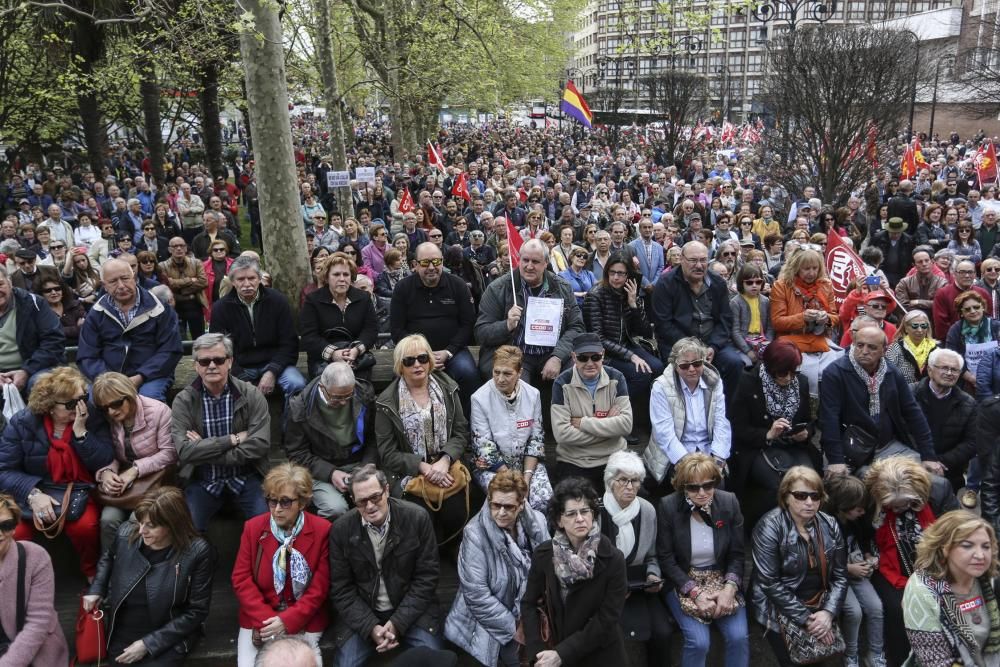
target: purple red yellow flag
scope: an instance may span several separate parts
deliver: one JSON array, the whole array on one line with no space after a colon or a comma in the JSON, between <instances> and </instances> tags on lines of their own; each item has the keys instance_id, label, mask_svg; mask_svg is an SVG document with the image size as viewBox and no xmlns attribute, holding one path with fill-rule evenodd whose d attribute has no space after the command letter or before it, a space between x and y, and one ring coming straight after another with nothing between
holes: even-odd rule
<instances>
[{"instance_id":1,"label":"purple red yellow flag","mask_svg":"<svg viewBox=\"0 0 1000 667\"><path fill-rule=\"evenodd\" d=\"M592 128L592 114L590 109L582 95L576 88L572 81L567 81L560 107L562 111L576 119L588 128Z\"/></svg>"}]
</instances>

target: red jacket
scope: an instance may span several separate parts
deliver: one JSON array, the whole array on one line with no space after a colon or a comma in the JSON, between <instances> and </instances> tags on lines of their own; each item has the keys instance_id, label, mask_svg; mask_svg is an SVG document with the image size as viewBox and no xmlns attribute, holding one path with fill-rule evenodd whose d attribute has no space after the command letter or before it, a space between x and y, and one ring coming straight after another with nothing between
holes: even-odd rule
<instances>
[{"instance_id":1,"label":"red jacket","mask_svg":"<svg viewBox=\"0 0 1000 667\"><path fill-rule=\"evenodd\" d=\"M875 531L875 540L879 553L878 571L895 589L903 590L908 580L908 576L903 572L893 533L895 529L896 515L892 510L886 510L883 523ZM926 530L937 519L928 502L918 513L917 518L922 529Z\"/></svg>"},{"instance_id":2,"label":"red jacket","mask_svg":"<svg viewBox=\"0 0 1000 667\"><path fill-rule=\"evenodd\" d=\"M324 631L328 624L327 600L329 595L329 545L328 536L331 526L330 522L306 511L303 529L294 542L294 547L303 554L312 572L312 579L303 595L283 612L276 613L280 601L273 587L272 559L279 545L269 529L270 514L266 513L248 520L245 524L232 575L232 584L239 603L239 623L241 628L260 629L267 619L277 615L282 619L288 634ZM257 573L253 572L259 544L262 548Z\"/></svg>"}]
</instances>

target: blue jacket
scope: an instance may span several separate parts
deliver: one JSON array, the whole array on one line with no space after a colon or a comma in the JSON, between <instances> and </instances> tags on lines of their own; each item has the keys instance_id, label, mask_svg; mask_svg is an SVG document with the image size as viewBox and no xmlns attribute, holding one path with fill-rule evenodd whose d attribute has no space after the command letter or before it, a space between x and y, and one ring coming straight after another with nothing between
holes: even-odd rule
<instances>
[{"instance_id":1,"label":"blue jacket","mask_svg":"<svg viewBox=\"0 0 1000 667\"><path fill-rule=\"evenodd\" d=\"M138 312L127 326L123 326L116 313L110 295L106 294L99 299L88 314L80 331L77 356L77 363L82 373L92 380L105 371L117 371L129 376L137 374L148 380L172 377L183 352L176 313L143 288L137 286Z\"/></svg>"},{"instance_id":2,"label":"blue jacket","mask_svg":"<svg viewBox=\"0 0 1000 667\"><path fill-rule=\"evenodd\" d=\"M820 390L819 426L822 434L821 448L830 464L844 464L842 438L843 428L853 424L876 436L880 431L869 413L869 394L867 388L853 368L850 359L844 354L824 370ZM892 423L895 438L916 450L924 461L938 461L938 457L926 417L916 401L904 376L895 366L887 362L886 374L879 390L880 409L887 411Z\"/></svg>"},{"instance_id":3,"label":"blue jacket","mask_svg":"<svg viewBox=\"0 0 1000 667\"><path fill-rule=\"evenodd\" d=\"M996 348L989 357L981 359L977 367L976 378L976 397L977 401L982 401L993 396L1000 394L1000 348Z\"/></svg>"},{"instance_id":4,"label":"blue jacket","mask_svg":"<svg viewBox=\"0 0 1000 667\"><path fill-rule=\"evenodd\" d=\"M19 353L23 360L21 367L30 376L38 372L65 363L65 339L59 318L42 298L23 289L14 287L11 292L16 310L16 341Z\"/></svg>"},{"instance_id":5,"label":"blue jacket","mask_svg":"<svg viewBox=\"0 0 1000 667\"><path fill-rule=\"evenodd\" d=\"M633 255L638 258L639 268L642 275L642 288L656 283L664 268L664 255L663 246L656 242L652 241L651 263L647 262L645 247L641 238L633 240L629 245L633 251Z\"/></svg>"},{"instance_id":6,"label":"blue jacket","mask_svg":"<svg viewBox=\"0 0 1000 667\"><path fill-rule=\"evenodd\" d=\"M51 481L47 467L47 458L50 446L48 435L45 430L43 419L25 408L14 415L4 428L0 441L0 488L11 495L22 507L26 507L27 494L43 480ZM72 438L72 446L85 466L92 474L111 463L115 456L107 424L100 411L90 404L88 408L87 433L83 439Z\"/></svg>"},{"instance_id":7,"label":"blue jacket","mask_svg":"<svg viewBox=\"0 0 1000 667\"><path fill-rule=\"evenodd\" d=\"M654 288L652 301L653 307L653 323L661 357L666 358L674 343L682 338L695 335L695 328L693 319L694 309L694 298L680 267L657 279ZM731 346L733 314L730 305L731 296L726 282L718 275L707 270L705 275L712 302L711 316L714 326L707 340L701 341L717 351Z\"/></svg>"}]
</instances>

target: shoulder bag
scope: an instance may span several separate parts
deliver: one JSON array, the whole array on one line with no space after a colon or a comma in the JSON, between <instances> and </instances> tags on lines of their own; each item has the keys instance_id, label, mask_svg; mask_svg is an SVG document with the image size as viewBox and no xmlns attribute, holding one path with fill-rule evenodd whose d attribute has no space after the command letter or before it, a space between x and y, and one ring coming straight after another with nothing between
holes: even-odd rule
<instances>
[{"instance_id":1,"label":"shoulder bag","mask_svg":"<svg viewBox=\"0 0 1000 667\"><path fill-rule=\"evenodd\" d=\"M62 533L66 521L74 522L80 519L87 507L92 489L92 485L85 483L73 482L66 484L47 483L43 482L36 485L40 492L59 500L59 515L55 521L50 524L46 525L32 512L30 506L23 513L23 518L32 520L37 531L49 539L54 539Z\"/></svg>"},{"instance_id":2,"label":"shoulder bag","mask_svg":"<svg viewBox=\"0 0 1000 667\"><path fill-rule=\"evenodd\" d=\"M100 667L101 662L107 658L107 637L104 619L104 612L97 606L90 613L84 610L81 597L81 604L76 624L75 645L75 663L91 664L95 663Z\"/></svg>"},{"instance_id":3,"label":"shoulder bag","mask_svg":"<svg viewBox=\"0 0 1000 667\"><path fill-rule=\"evenodd\" d=\"M17 565L16 616L16 632L20 633L23 629L26 619L26 590L25 592L26 567L25 550L23 544L16 542L17 555L18 561ZM7 637L4 642L0 643L0 657L6 654L15 638Z\"/></svg>"},{"instance_id":4,"label":"shoulder bag","mask_svg":"<svg viewBox=\"0 0 1000 667\"><path fill-rule=\"evenodd\" d=\"M848 466L855 470L869 463L877 447L877 438L858 425L843 425L842 430L842 446L844 458Z\"/></svg>"}]
</instances>

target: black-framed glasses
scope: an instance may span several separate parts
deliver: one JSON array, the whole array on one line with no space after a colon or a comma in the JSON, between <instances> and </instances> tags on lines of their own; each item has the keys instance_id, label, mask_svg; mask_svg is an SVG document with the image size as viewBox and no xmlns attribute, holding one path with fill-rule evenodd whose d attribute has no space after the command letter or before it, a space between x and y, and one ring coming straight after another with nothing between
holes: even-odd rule
<instances>
[{"instance_id":1,"label":"black-framed glasses","mask_svg":"<svg viewBox=\"0 0 1000 667\"><path fill-rule=\"evenodd\" d=\"M227 249L223 247L214 247L216 248L212 248L212 252L223 252L223 253L227 252Z\"/></svg>"},{"instance_id":2,"label":"black-framed glasses","mask_svg":"<svg viewBox=\"0 0 1000 667\"><path fill-rule=\"evenodd\" d=\"M128 399L127 397L122 397L106 404L96 406L100 409L104 411L108 411L114 409L116 410L121 408Z\"/></svg>"},{"instance_id":3,"label":"black-framed glasses","mask_svg":"<svg viewBox=\"0 0 1000 667\"><path fill-rule=\"evenodd\" d=\"M866 304L866 308L874 310L887 310L887 304L871 303Z\"/></svg>"},{"instance_id":4,"label":"black-framed glasses","mask_svg":"<svg viewBox=\"0 0 1000 667\"><path fill-rule=\"evenodd\" d=\"M578 517L583 517L585 518L590 516L593 514L593 510L589 507L578 509L565 511L561 513L561 516L567 519L575 519Z\"/></svg>"},{"instance_id":5,"label":"black-framed glasses","mask_svg":"<svg viewBox=\"0 0 1000 667\"><path fill-rule=\"evenodd\" d=\"M378 492L367 497L355 499L355 506L359 508L364 508L371 504L378 504L384 496L386 489L383 488Z\"/></svg>"},{"instance_id":6,"label":"black-framed glasses","mask_svg":"<svg viewBox=\"0 0 1000 667\"><path fill-rule=\"evenodd\" d=\"M82 395L64 402L56 402L56 404L64 407L70 411L75 410L79 402L86 402L87 397L86 395Z\"/></svg>"},{"instance_id":7,"label":"black-framed glasses","mask_svg":"<svg viewBox=\"0 0 1000 667\"><path fill-rule=\"evenodd\" d=\"M220 367L228 361L228 357L205 357L201 358L196 358L195 362L203 368L207 368L214 363L218 367Z\"/></svg>"},{"instance_id":8,"label":"black-framed glasses","mask_svg":"<svg viewBox=\"0 0 1000 667\"><path fill-rule=\"evenodd\" d=\"M401 362L403 366L410 367L419 362L421 365L429 363L430 359L430 355L426 353L422 353L415 356L407 356L402 358Z\"/></svg>"},{"instance_id":9,"label":"black-framed glasses","mask_svg":"<svg viewBox=\"0 0 1000 667\"><path fill-rule=\"evenodd\" d=\"M7 519L9 520L0 521L0 532L7 533L14 531L17 527L18 523L15 519Z\"/></svg>"},{"instance_id":10,"label":"black-framed glasses","mask_svg":"<svg viewBox=\"0 0 1000 667\"><path fill-rule=\"evenodd\" d=\"M702 491L713 491L717 486L717 480L709 480L702 483L692 483L684 485L685 491L689 493L698 493Z\"/></svg>"},{"instance_id":11,"label":"black-framed glasses","mask_svg":"<svg viewBox=\"0 0 1000 667\"><path fill-rule=\"evenodd\" d=\"M295 498L290 498L284 497L278 498L268 497L266 501L270 509L280 506L283 509L287 509L299 499Z\"/></svg>"},{"instance_id":12,"label":"black-framed glasses","mask_svg":"<svg viewBox=\"0 0 1000 667\"><path fill-rule=\"evenodd\" d=\"M704 359L701 359L688 362L678 362L677 367L681 370L687 370L691 368L700 368L704 365L705 361Z\"/></svg>"},{"instance_id":13,"label":"black-framed glasses","mask_svg":"<svg viewBox=\"0 0 1000 667\"><path fill-rule=\"evenodd\" d=\"M54 244L50 245L50 250L65 249L67 246L64 244Z\"/></svg>"},{"instance_id":14,"label":"black-framed glasses","mask_svg":"<svg viewBox=\"0 0 1000 667\"><path fill-rule=\"evenodd\" d=\"M961 312L966 313L976 312L981 310L984 308L978 304L971 305L962 307Z\"/></svg>"},{"instance_id":15,"label":"black-framed glasses","mask_svg":"<svg viewBox=\"0 0 1000 667\"><path fill-rule=\"evenodd\" d=\"M55 286L51 287L42 289L42 294L61 293L63 289L59 286Z\"/></svg>"},{"instance_id":16,"label":"black-framed glasses","mask_svg":"<svg viewBox=\"0 0 1000 667\"><path fill-rule=\"evenodd\" d=\"M576 355L576 360L582 363L596 362L600 362L603 358L603 353L595 353L587 354L585 353Z\"/></svg>"},{"instance_id":17,"label":"black-framed glasses","mask_svg":"<svg viewBox=\"0 0 1000 667\"><path fill-rule=\"evenodd\" d=\"M611 481L623 487L636 488L641 484L641 480L637 478L616 478Z\"/></svg>"},{"instance_id":18,"label":"black-framed glasses","mask_svg":"<svg viewBox=\"0 0 1000 667\"><path fill-rule=\"evenodd\" d=\"M431 266L440 267L443 263L443 259L439 258L434 258L432 259L425 259L417 260L417 264L422 268L427 268Z\"/></svg>"},{"instance_id":19,"label":"black-framed glasses","mask_svg":"<svg viewBox=\"0 0 1000 667\"><path fill-rule=\"evenodd\" d=\"M923 322L912 322L908 324L911 328L919 330L929 329L929 323Z\"/></svg>"},{"instance_id":20,"label":"black-framed glasses","mask_svg":"<svg viewBox=\"0 0 1000 667\"><path fill-rule=\"evenodd\" d=\"M503 512L510 514L516 512L520 505L514 504L502 503L490 501L489 505L490 505L491 510L498 513Z\"/></svg>"},{"instance_id":21,"label":"black-framed glasses","mask_svg":"<svg viewBox=\"0 0 1000 667\"><path fill-rule=\"evenodd\" d=\"M754 278L756 279L747 279L743 281L745 285L762 285L764 281L762 279L758 279Z\"/></svg>"},{"instance_id":22,"label":"black-framed glasses","mask_svg":"<svg viewBox=\"0 0 1000 667\"><path fill-rule=\"evenodd\" d=\"M628 271L616 270L610 270L608 273L610 277L624 277L628 275Z\"/></svg>"},{"instance_id":23,"label":"black-framed glasses","mask_svg":"<svg viewBox=\"0 0 1000 667\"><path fill-rule=\"evenodd\" d=\"M803 501L810 500L814 502L819 502L821 499L821 493L816 491L790 491L790 495L795 499L799 501Z\"/></svg>"}]
</instances>

